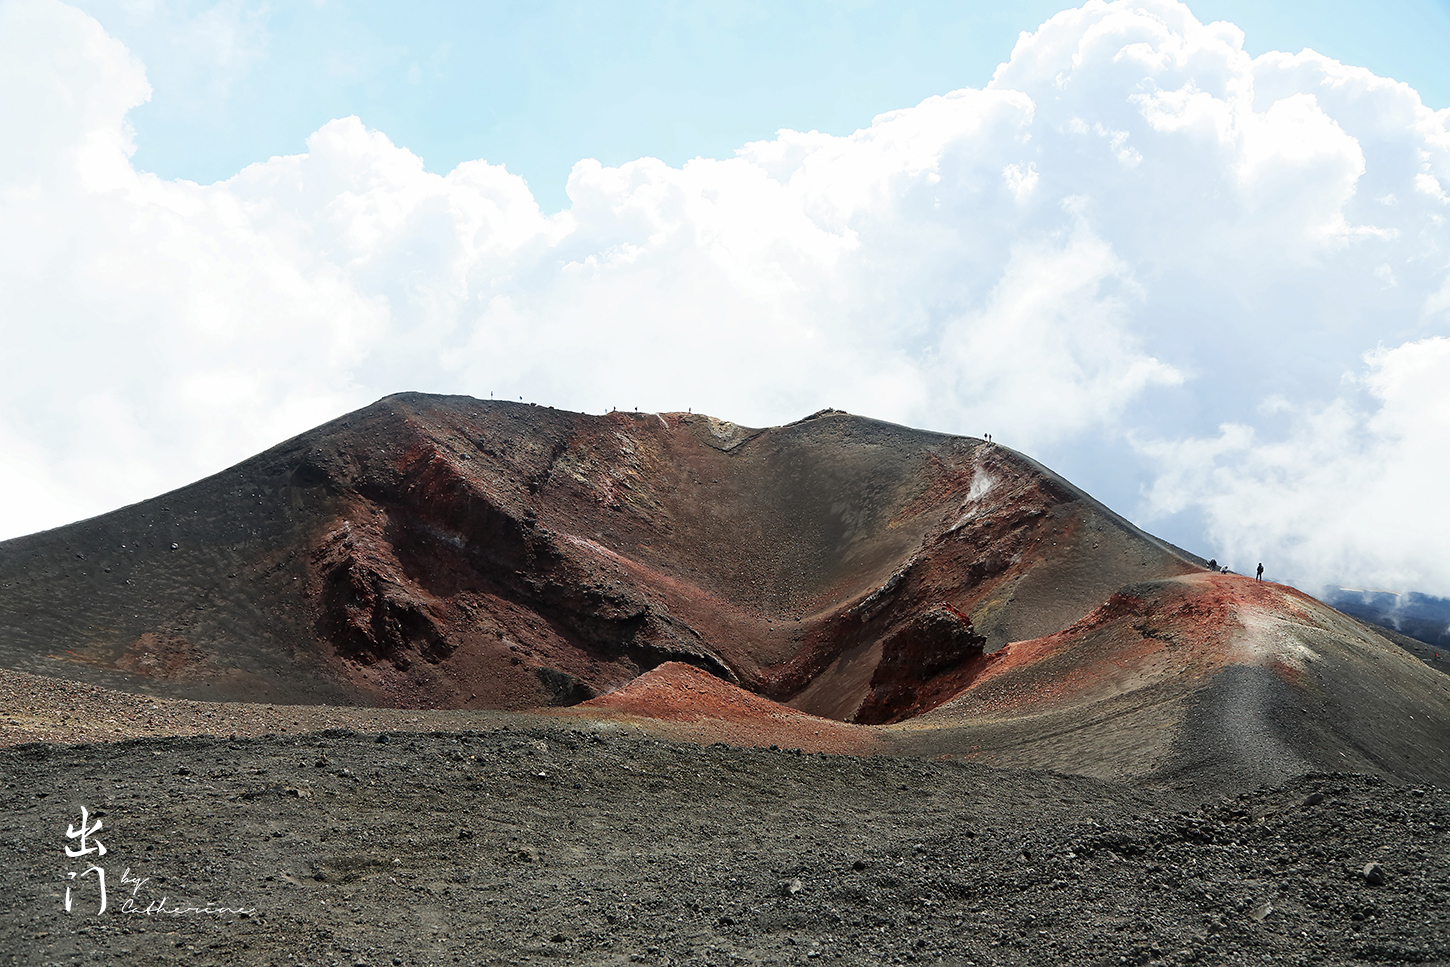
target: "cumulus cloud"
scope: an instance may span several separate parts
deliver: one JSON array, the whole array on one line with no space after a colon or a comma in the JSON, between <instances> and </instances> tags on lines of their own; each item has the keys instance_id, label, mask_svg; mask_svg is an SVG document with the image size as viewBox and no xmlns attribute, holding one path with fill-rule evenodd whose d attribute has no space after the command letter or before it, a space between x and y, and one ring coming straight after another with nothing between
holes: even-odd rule
<instances>
[{"instance_id":1,"label":"cumulus cloud","mask_svg":"<svg viewBox=\"0 0 1450 967\"><path fill-rule=\"evenodd\" d=\"M1225 424L1216 436L1143 445L1167 468L1154 483L1150 498L1158 511L1174 512L1192 503L1205 508L1210 536L1227 558L1246 571L1265 556L1309 586L1323 587L1348 580L1375 588L1450 588L1450 562L1444 554L1446 534L1450 534L1450 507L1440 497L1450 435L1450 338L1434 337L1367 353L1363 370L1349 380L1358 393L1323 405L1296 405L1283 400L1267 401L1266 408L1288 416L1287 430L1270 437L1245 424Z\"/></svg>"},{"instance_id":2,"label":"cumulus cloud","mask_svg":"<svg viewBox=\"0 0 1450 967\"><path fill-rule=\"evenodd\" d=\"M1144 504L1180 542L1250 554L1246 535L1226 525L1262 496L1249 481L1294 481L1295 499L1261 543L1283 563L1331 559L1345 580L1367 572L1366 546L1409 584L1446 594L1450 580L1385 518L1326 528L1335 491L1317 489L1341 452L1397 455L1396 472L1436 475L1441 452L1393 446L1435 432L1424 413L1435 372L1401 360L1429 359L1450 321L1450 115L1428 111L1410 88L1308 52L1248 57L1232 24L1203 24L1170 0L1090 2L1023 36L986 89L943 93L844 137L791 131L677 168L646 158L613 168L582 159L568 179L569 208L546 217L523 182L501 165L470 161L444 174L353 117L325 123L297 155L263 160L212 186L165 180L135 168L126 114L150 94L142 65L88 17L53 0L0 0L0 210L5 353L0 363L0 533L16 533L144 497L221 467L348 408L402 388L527 398L567 408L700 409L746 423L778 424L829 404L914 425L994 436L1060 467L1115 504L1135 495L1145 472L1156 475ZM1208 537L1171 531L1201 517Z\"/></svg>"}]
</instances>

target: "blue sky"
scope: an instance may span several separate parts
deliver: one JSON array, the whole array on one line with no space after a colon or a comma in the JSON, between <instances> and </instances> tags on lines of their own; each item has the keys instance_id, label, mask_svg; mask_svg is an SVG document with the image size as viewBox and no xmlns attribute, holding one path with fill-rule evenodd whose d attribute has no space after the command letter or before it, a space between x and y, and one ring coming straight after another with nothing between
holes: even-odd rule
<instances>
[{"instance_id":1,"label":"blue sky","mask_svg":"<svg viewBox=\"0 0 1450 967\"><path fill-rule=\"evenodd\" d=\"M65 523L177 487L397 390L519 397L586 412L696 410L755 426L783 424L828 405L923 428L993 437L1046 463L1136 522L1190 550L1314 590L1331 581L1450 595L1450 505L1427 497L1450 473L1450 11L1444 2L1282 4L1124 0L1069 8L1055 3L264 3L245 0L0 0L0 539Z\"/></svg>"},{"instance_id":2,"label":"blue sky","mask_svg":"<svg viewBox=\"0 0 1450 967\"><path fill-rule=\"evenodd\" d=\"M136 165L165 176L207 182L229 177L245 165L274 155L299 153L308 134L332 118L356 115L443 173L463 161L484 158L523 176L548 211L566 207L565 180L575 161L589 156L611 166L649 155L677 166L695 156L728 157L743 143L772 137L780 127L844 135L869 124L872 117L957 88L984 86L1017 39L1065 6L1062 2L755 2L380 2L202 3L96 0L78 3L144 60L155 93L130 116L137 133ZM1189 5L1201 21L1228 20L1243 28L1248 52L1314 50L1412 85L1431 108L1450 107L1450 0L1324 0L1315 3L1206 0Z\"/></svg>"}]
</instances>

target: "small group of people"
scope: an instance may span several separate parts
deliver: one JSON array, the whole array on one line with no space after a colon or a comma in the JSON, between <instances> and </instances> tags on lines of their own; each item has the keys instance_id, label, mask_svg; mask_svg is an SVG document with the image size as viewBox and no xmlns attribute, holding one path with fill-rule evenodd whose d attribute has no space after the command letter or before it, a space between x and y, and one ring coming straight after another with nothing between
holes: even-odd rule
<instances>
[{"instance_id":1,"label":"small group of people","mask_svg":"<svg viewBox=\"0 0 1450 967\"><path fill-rule=\"evenodd\" d=\"M1220 566L1215 559L1210 559L1207 564L1208 569L1217 573L1225 574L1229 573L1230 568L1226 565ZM1256 582L1263 582L1264 566L1261 561L1257 566L1256 575Z\"/></svg>"}]
</instances>

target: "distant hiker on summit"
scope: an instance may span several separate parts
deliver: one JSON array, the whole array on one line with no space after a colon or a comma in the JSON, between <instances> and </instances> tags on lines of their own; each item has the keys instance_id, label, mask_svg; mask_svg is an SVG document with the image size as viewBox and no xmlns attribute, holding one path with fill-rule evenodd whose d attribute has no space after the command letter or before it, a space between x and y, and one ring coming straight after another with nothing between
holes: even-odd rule
<instances>
[{"instance_id":1,"label":"distant hiker on summit","mask_svg":"<svg viewBox=\"0 0 1450 967\"><path fill-rule=\"evenodd\" d=\"M1256 577L1256 581L1261 582L1262 580L1262 576L1264 571L1264 567L1262 563L1259 563L1257 567Z\"/></svg>"}]
</instances>

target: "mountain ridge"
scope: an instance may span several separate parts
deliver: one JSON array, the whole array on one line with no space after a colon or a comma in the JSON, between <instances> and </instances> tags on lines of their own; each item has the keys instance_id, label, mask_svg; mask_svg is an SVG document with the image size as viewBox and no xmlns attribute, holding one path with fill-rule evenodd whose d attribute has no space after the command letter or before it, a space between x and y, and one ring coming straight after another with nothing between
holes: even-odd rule
<instances>
[{"instance_id":1,"label":"mountain ridge","mask_svg":"<svg viewBox=\"0 0 1450 967\"><path fill-rule=\"evenodd\" d=\"M0 544L0 666L178 698L414 708L520 710L573 706L579 714L658 668L667 677L630 700L630 716L648 707L647 696L699 693L674 682L670 668L689 667L794 713L880 728L887 744L1018 764L1141 772L1204 768L1268 777L1337 761L1342 751L1392 774L1438 775L1446 770L1415 751L1444 741L1448 693L1397 646L1297 591L1205 571L1202 560L1144 532L1038 462L999 445L824 410L783 427L749 428L700 414L615 412L593 416L513 402L396 393L182 489L72 525ZM1336 740L1307 718L1306 693L1331 717L1340 700L1362 706L1372 692L1377 703L1409 697L1420 726L1386 736L1384 716L1369 715ZM1208 755L1184 738L1198 720L1209 721ZM1103 739L1082 724L1101 720Z\"/></svg>"}]
</instances>

